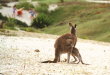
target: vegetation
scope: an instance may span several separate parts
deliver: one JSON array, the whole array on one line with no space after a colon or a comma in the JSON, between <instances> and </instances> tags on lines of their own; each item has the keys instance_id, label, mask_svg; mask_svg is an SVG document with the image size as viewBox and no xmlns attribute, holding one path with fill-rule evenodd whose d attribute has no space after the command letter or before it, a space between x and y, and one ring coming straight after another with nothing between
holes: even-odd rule
<instances>
[{"instance_id":1,"label":"vegetation","mask_svg":"<svg viewBox=\"0 0 110 75\"><path fill-rule=\"evenodd\" d=\"M15 6L19 9L20 8L24 8L24 10L29 10L30 8L34 8L34 7L31 3L27 2L21 2L19 3Z\"/></svg>"},{"instance_id":2,"label":"vegetation","mask_svg":"<svg viewBox=\"0 0 110 75\"><path fill-rule=\"evenodd\" d=\"M38 7L37 5L35 8L36 12L42 13L46 13L44 14L48 13L48 4L44 3L40 3Z\"/></svg>"},{"instance_id":3,"label":"vegetation","mask_svg":"<svg viewBox=\"0 0 110 75\"><path fill-rule=\"evenodd\" d=\"M0 3L0 9L2 9L2 5Z\"/></svg>"},{"instance_id":4,"label":"vegetation","mask_svg":"<svg viewBox=\"0 0 110 75\"><path fill-rule=\"evenodd\" d=\"M21 27L20 29L28 31L37 32L49 33L50 34L61 35L65 33L67 33L69 32L69 28L68 23L71 22L75 24L75 22L78 26L77 27L77 36L80 38L95 40L102 41L110 42L110 23L109 19L110 15L110 9L109 11L110 4L99 4L95 3L81 2L65 2L62 4L63 3L59 3L59 9L57 9L57 10L50 13L48 13L47 8L47 6L46 5L36 8L35 6L35 11L36 9L38 13L39 11L39 13L38 17L34 19L32 25L33 27ZM39 29L33 28L36 27L42 28L43 29ZM51 1L56 1L57 3L57 0L53 0ZM39 0L39 1L43 1L44 0ZM12 24L15 26L17 25ZM63 0L65 1L67 0ZM48 0L45 0L46 1ZM9 22L10 24L10 21ZM44 27L46 28L43 28Z\"/></svg>"},{"instance_id":5,"label":"vegetation","mask_svg":"<svg viewBox=\"0 0 110 75\"><path fill-rule=\"evenodd\" d=\"M4 29L11 29L16 30L16 27L27 27L27 24L16 19L12 18L8 18L4 16L0 13L0 20L6 21L5 22Z\"/></svg>"},{"instance_id":6,"label":"vegetation","mask_svg":"<svg viewBox=\"0 0 110 75\"><path fill-rule=\"evenodd\" d=\"M7 20L7 17L3 16L0 12L0 20Z\"/></svg>"},{"instance_id":7,"label":"vegetation","mask_svg":"<svg viewBox=\"0 0 110 75\"><path fill-rule=\"evenodd\" d=\"M81 3L83 2L79 3L80 2L76 3L78 2L74 3L68 4L61 5L59 9L53 13L51 13L51 15L54 19L54 24L52 26L44 28L44 29L41 30L45 33L60 35L68 32L69 32L68 23L68 22L72 22L77 24L78 25L77 27L77 31L78 37L86 39L88 39L102 41L110 42L110 23L109 19L110 15L110 9L109 11L110 4L103 4L87 3ZM64 6L66 5L66 7Z\"/></svg>"},{"instance_id":8,"label":"vegetation","mask_svg":"<svg viewBox=\"0 0 110 75\"><path fill-rule=\"evenodd\" d=\"M50 25L51 23L52 25L52 19L50 17L43 13L40 13L34 20L33 18L32 26L38 28L43 28Z\"/></svg>"},{"instance_id":9,"label":"vegetation","mask_svg":"<svg viewBox=\"0 0 110 75\"><path fill-rule=\"evenodd\" d=\"M17 28L27 27L27 24L16 19L12 18L8 18L4 26L4 29L8 29L17 30Z\"/></svg>"},{"instance_id":10,"label":"vegetation","mask_svg":"<svg viewBox=\"0 0 110 75\"><path fill-rule=\"evenodd\" d=\"M84 0L31 0L33 1L37 1L41 3L58 3L64 1L64 2L77 1L86 1Z\"/></svg>"}]
</instances>

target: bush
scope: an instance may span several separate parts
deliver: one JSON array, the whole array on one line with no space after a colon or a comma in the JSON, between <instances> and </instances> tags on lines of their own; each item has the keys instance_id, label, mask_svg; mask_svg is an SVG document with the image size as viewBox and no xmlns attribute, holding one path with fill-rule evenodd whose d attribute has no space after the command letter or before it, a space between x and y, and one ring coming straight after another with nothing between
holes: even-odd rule
<instances>
[{"instance_id":1,"label":"bush","mask_svg":"<svg viewBox=\"0 0 110 75\"><path fill-rule=\"evenodd\" d=\"M27 2L21 2L19 3L15 6L19 9L20 8L24 8L25 10L29 10L30 8L34 8L34 7L31 3Z\"/></svg>"},{"instance_id":2,"label":"bush","mask_svg":"<svg viewBox=\"0 0 110 75\"><path fill-rule=\"evenodd\" d=\"M19 20L12 18L8 18L8 21L6 22L11 23L20 27L27 27L27 24Z\"/></svg>"},{"instance_id":3,"label":"bush","mask_svg":"<svg viewBox=\"0 0 110 75\"><path fill-rule=\"evenodd\" d=\"M22 27L27 27L27 24L21 21L14 18L8 18L4 16L0 13L0 20L3 20L10 23L13 23Z\"/></svg>"},{"instance_id":4,"label":"bush","mask_svg":"<svg viewBox=\"0 0 110 75\"><path fill-rule=\"evenodd\" d=\"M1 12L0 14L0 20L7 20L7 17L3 16Z\"/></svg>"},{"instance_id":5,"label":"bush","mask_svg":"<svg viewBox=\"0 0 110 75\"><path fill-rule=\"evenodd\" d=\"M19 20L13 18L13 19L15 23L16 24L21 27L27 27L28 25L26 23Z\"/></svg>"},{"instance_id":6,"label":"bush","mask_svg":"<svg viewBox=\"0 0 110 75\"><path fill-rule=\"evenodd\" d=\"M2 9L2 5L0 3L0 9Z\"/></svg>"},{"instance_id":7,"label":"bush","mask_svg":"<svg viewBox=\"0 0 110 75\"><path fill-rule=\"evenodd\" d=\"M44 3L42 3L34 9L36 10L36 11L40 13L48 13L48 5Z\"/></svg>"},{"instance_id":8,"label":"bush","mask_svg":"<svg viewBox=\"0 0 110 75\"><path fill-rule=\"evenodd\" d=\"M16 27L27 27L27 24L23 22L13 18L8 18L4 26L5 29L11 29L16 30Z\"/></svg>"},{"instance_id":9,"label":"bush","mask_svg":"<svg viewBox=\"0 0 110 75\"><path fill-rule=\"evenodd\" d=\"M50 25L51 23L52 25L52 18L51 18L45 14L43 13L39 14L36 18L33 19L32 26L36 27L37 28L43 28Z\"/></svg>"}]
</instances>

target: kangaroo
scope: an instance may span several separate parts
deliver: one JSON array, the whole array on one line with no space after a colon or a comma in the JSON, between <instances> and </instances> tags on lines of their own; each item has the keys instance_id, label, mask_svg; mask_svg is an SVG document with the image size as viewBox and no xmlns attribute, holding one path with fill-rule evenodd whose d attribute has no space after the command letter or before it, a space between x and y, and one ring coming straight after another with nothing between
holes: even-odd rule
<instances>
[{"instance_id":1,"label":"kangaroo","mask_svg":"<svg viewBox=\"0 0 110 75\"><path fill-rule=\"evenodd\" d=\"M67 59L68 64L70 60L70 55L72 52L72 51L76 44L77 40L76 31L76 25L77 27L76 23L73 27L72 23L69 23L69 25L71 28L71 33L68 33L63 35L58 38L57 39L55 42L54 46L55 50L55 57L53 63L56 63L60 61L60 55L64 53L67 53L68 54ZM74 58L75 58L75 57L74 56Z\"/></svg>"},{"instance_id":2,"label":"kangaroo","mask_svg":"<svg viewBox=\"0 0 110 75\"><path fill-rule=\"evenodd\" d=\"M55 49L55 56L54 63L58 62L59 60L60 62L60 54L65 53L69 54L67 56L67 63L69 63L70 59L70 55L72 51L72 48L75 47L77 41L76 30L76 23L73 27L72 23L69 23L69 25L71 29L71 33L68 33L61 36L57 39L54 45Z\"/></svg>"}]
</instances>

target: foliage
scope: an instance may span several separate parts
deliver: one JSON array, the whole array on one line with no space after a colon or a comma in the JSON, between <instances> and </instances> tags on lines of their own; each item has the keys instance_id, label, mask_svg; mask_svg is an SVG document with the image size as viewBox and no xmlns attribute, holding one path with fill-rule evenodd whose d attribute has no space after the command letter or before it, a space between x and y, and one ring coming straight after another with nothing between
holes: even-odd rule
<instances>
[{"instance_id":1,"label":"foliage","mask_svg":"<svg viewBox=\"0 0 110 75\"><path fill-rule=\"evenodd\" d=\"M29 10L30 8L34 8L34 7L31 3L27 2L21 2L19 3L15 6L19 9L20 8L24 8L25 10Z\"/></svg>"},{"instance_id":2,"label":"foliage","mask_svg":"<svg viewBox=\"0 0 110 75\"><path fill-rule=\"evenodd\" d=\"M6 22L4 26L5 29L9 29L16 30L16 27L27 27L27 24L23 22L13 18L7 18Z\"/></svg>"},{"instance_id":3,"label":"foliage","mask_svg":"<svg viewBox=\"0 0 110 75\"><path fill-rule=\"evenodd\" d=\"M48 13L48 4L44 3L40 3L39 6L35 7L35 10L40 13Z\"/></svg>"},{"instance_id":4,"label":"foliage","mask_svg":"<svg viewBox=\"0 0 110 75\"><path fill-rule=\"evenodd\" d=\"M8 27L13 29L15 26L23 27L27 27L27 24L19 20L12 18L8 18L4 16L0 13L0 19L5 21L6 22L5 25L6 29Z\"/></svg>"},{"instance_id":5,"label":"foliage","mask_svg":"<svg viewBox=\"0 0 110 75\"><path fill-rule=\"evenodd\" d=\"M0 3L0 9L2 9L2 5Z\"/></svg>"},{"instance_id":6,"label":"foliage","mask_svg":"<svg viewBox=\"0 0 110 75\"><path fill-rule=\"evenodd\" d=\"M50 25L52 23L52 19L50 17L43 13L40 13L34 20L33 18L32 26L36 27L37 28L43 28Z\"/></svg>"},{"instance_id":7,"label":"foliage","mask_svg":"<svg viewBox=\"0 0 110 75\"><path fill-rule=\"evenodd\" d=\"M7 17L3 16L1 12L0 14L0 20L7 20Z\"/></svg>"}]
</instances>

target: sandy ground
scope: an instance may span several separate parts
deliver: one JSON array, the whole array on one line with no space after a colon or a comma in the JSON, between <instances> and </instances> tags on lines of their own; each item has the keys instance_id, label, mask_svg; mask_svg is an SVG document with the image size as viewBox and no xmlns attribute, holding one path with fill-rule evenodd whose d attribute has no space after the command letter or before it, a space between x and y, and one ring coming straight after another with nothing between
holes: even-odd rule
<instances>
[{"instance_id":1,"label":"sandy ground","mask_svg":"<svg viewBox=\"0 0 110 75\"><path fill-rule=\"evenodd\" d=\"M7 36L1 35L0 38L0 75L109 75L110 73L110 44L108 43L99 42L87 40L78 39L77 47L79 50L82 56L84 62L89 64L91 65L82 65L81 63L79 64L73 64L72 61L74 61L74 60L71 56L71 63L67 64L66 62L52 63L41 63L42 61L49 60L53 60L54 58L54 43L56 39L58 36L51 35L45 34L34 34L36 33L32 34L36 36L32 37L30 37L26 35L22 36L23 35L17 36ZM62 62L67 56L67 54L63 54L61 57ZM35 52L36 49L40 50L40 52ZM30 32L29 34L31 34Z\"/></svg>"}]
</instances>

